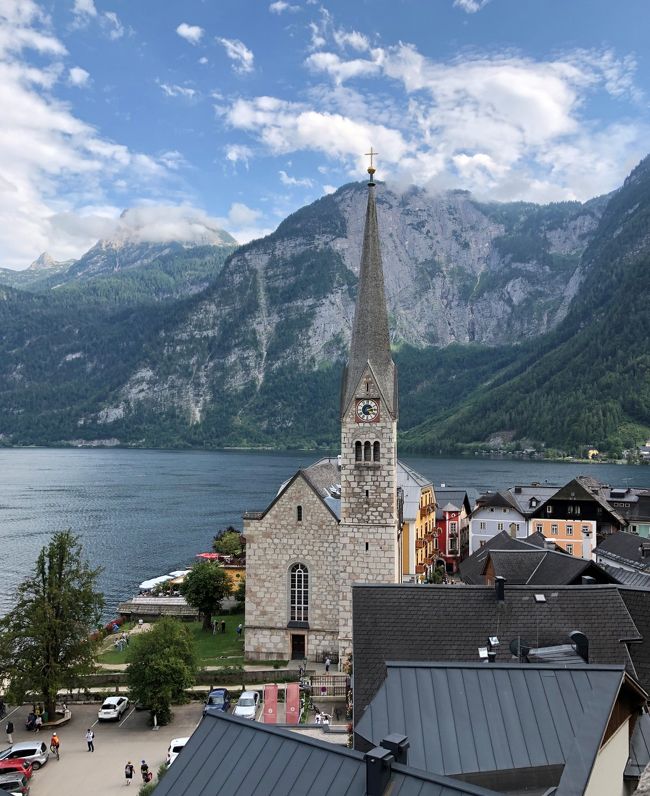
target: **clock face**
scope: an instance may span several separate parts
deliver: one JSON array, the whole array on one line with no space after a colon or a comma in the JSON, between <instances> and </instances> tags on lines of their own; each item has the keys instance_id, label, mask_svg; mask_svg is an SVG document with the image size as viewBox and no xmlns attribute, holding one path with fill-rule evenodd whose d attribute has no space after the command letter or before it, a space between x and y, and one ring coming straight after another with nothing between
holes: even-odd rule
<instances>
[{"instance_id":1,"label":"clock face","mask_svg":"<svg viewBox=\"0 0 650 796\"><path fill-rule=\"evenodd\" d=\"M379 405L377 401L372 399L363 399L356 402L356 417L359 422L376 422L379 418Z\"/></svg>"}]
</instances>

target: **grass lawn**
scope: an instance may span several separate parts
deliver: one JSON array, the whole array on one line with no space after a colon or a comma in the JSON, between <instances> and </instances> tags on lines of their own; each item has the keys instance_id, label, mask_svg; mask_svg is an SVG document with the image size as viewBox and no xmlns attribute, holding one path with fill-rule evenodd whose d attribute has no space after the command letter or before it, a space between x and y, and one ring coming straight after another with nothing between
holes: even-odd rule
<instances>
[{"instance_id":1,"label":"grass lawn","mask_svg":"<svg viewBox=\"0 0 650 796\"><path fill-rule=\"evenodd\" d=\"M242 665L244 661L244 650L243 637L239 637L235 631L238 624L243 621L243 614L237 614L216 617L219 628L222 618L226 623L226 633L218 632L214 634L202 631L202 622L194 622L182 623L190 630L195 642L199 666L235 666ZM113 647L113 640L109 639L107 648L98 655L98 662L108 664L122 664L127 662L126 658L128 649L120 652Z\"/></svg>"}]
</instances>

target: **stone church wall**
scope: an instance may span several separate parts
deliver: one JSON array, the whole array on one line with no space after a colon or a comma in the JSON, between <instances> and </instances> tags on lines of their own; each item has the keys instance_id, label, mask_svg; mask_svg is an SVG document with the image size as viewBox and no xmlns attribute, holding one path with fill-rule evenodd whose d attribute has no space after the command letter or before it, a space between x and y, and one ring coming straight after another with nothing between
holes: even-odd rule
<instances>
[{"instance_id":1,"label":"stone church wall","mask_svg":"<svg viewBox=\"0 0 650 796\"><path fill-rule=\"evenodd\" d=\"M306 633L306 656L311 660L321 660L324 653L338 650L338 609L339 599L338 576L338 522L304 478L300 474L260 520L244 519L244 534L247 539L247 580L245 642L246 657L252 659L284 659L291 656L291 633ZM289 629L289 568L299 562L307 566L309 575L309 630ZM297 506L302 506L302 522L297 519Z\"/></svg>"}]
</instances>

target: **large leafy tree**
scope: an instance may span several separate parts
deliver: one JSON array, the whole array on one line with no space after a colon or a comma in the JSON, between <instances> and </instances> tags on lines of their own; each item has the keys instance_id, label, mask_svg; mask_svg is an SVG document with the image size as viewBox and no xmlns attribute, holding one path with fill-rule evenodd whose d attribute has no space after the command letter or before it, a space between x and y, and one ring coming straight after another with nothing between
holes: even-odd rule
<instances>
[{"instance_id":1,"label":"large leafy tree","mask_svg":"<svg viewBox=\"0 0 650 796\"><path fill-rule=\"evenodd\" d=\"M37 559L33 574L24 580L18 587L14 608L0 622L0 679L7 678L11 699L21 701L27 692L39 694L50 716L54 715L57 691L63 686L72 687L81 677L94 669L95 645L90 639L90 633L97 627L104 603L103 595L97 591L96 583L100 570L90 568L82 555L82 549L77 537L68 530L54 534L49 544L42 549Z\"/></svg>"},{"instance_id":2,"label":"large leafy tree","mask_svg":"<svg viewBox=\"0 0 650 796\"><path fill-rule=\"evenodd\" d=\"M194 642L189 629L179 621L171 618L164 618L155 623L150 631L134 637L129 647L127 676L131 698L135 701L147 706L155 717L158 724L167 724L172 718L171 704L185 701L184 691L195 683L197 667L197 660Z\"/></svg>"},{"instance_id":3,"label":"large leafy tree","mask_svg":"<svg viewBox=\"0 0 650 796\"><path fill-rule=\"evenodd\" d=\"M190 605L197 608L203 617L203 629L207 631L211 630L212 615L220 613L221 607L221 601L231 594L232 589L230 581L224 569L216 564L207 561L195 565L185 578L180 590Z\"/></svg>"},{"instance_id":4,"label":"large leafy tree","mask_svg":"<svg viewBox=\"0 0 650 796\"><path fill-rule=\"evenodd\" d=\"M241 556L245 553L245 543L241 534L236 528L231 526L221 531L214 537L213 544L213 548L215 552L220 553L224 555Z\"/></svg>"}]
</instances>

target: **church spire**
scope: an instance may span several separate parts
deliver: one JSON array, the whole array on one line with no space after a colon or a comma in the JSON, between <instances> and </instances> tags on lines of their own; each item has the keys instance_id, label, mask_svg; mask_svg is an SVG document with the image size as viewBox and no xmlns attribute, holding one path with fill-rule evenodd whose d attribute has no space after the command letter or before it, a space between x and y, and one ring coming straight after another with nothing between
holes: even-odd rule
<instances>
[{"instance_id":1,"label":"church spire","mask_svg":"<svg viewBox=\"0 0 650 796\"><path fill-rule=\"evenodd\" d=\"M393 416L397 416L397 393L395 367L391 357L388 318L384 287L384 280L380 248L376 206L373 157L378 154L371 149L370 158L367 208L356 306L348 361L343 377L341 400L341 416L345 414L368 364L372 369L389 411Z\"/></svg>"}]
</instances>

